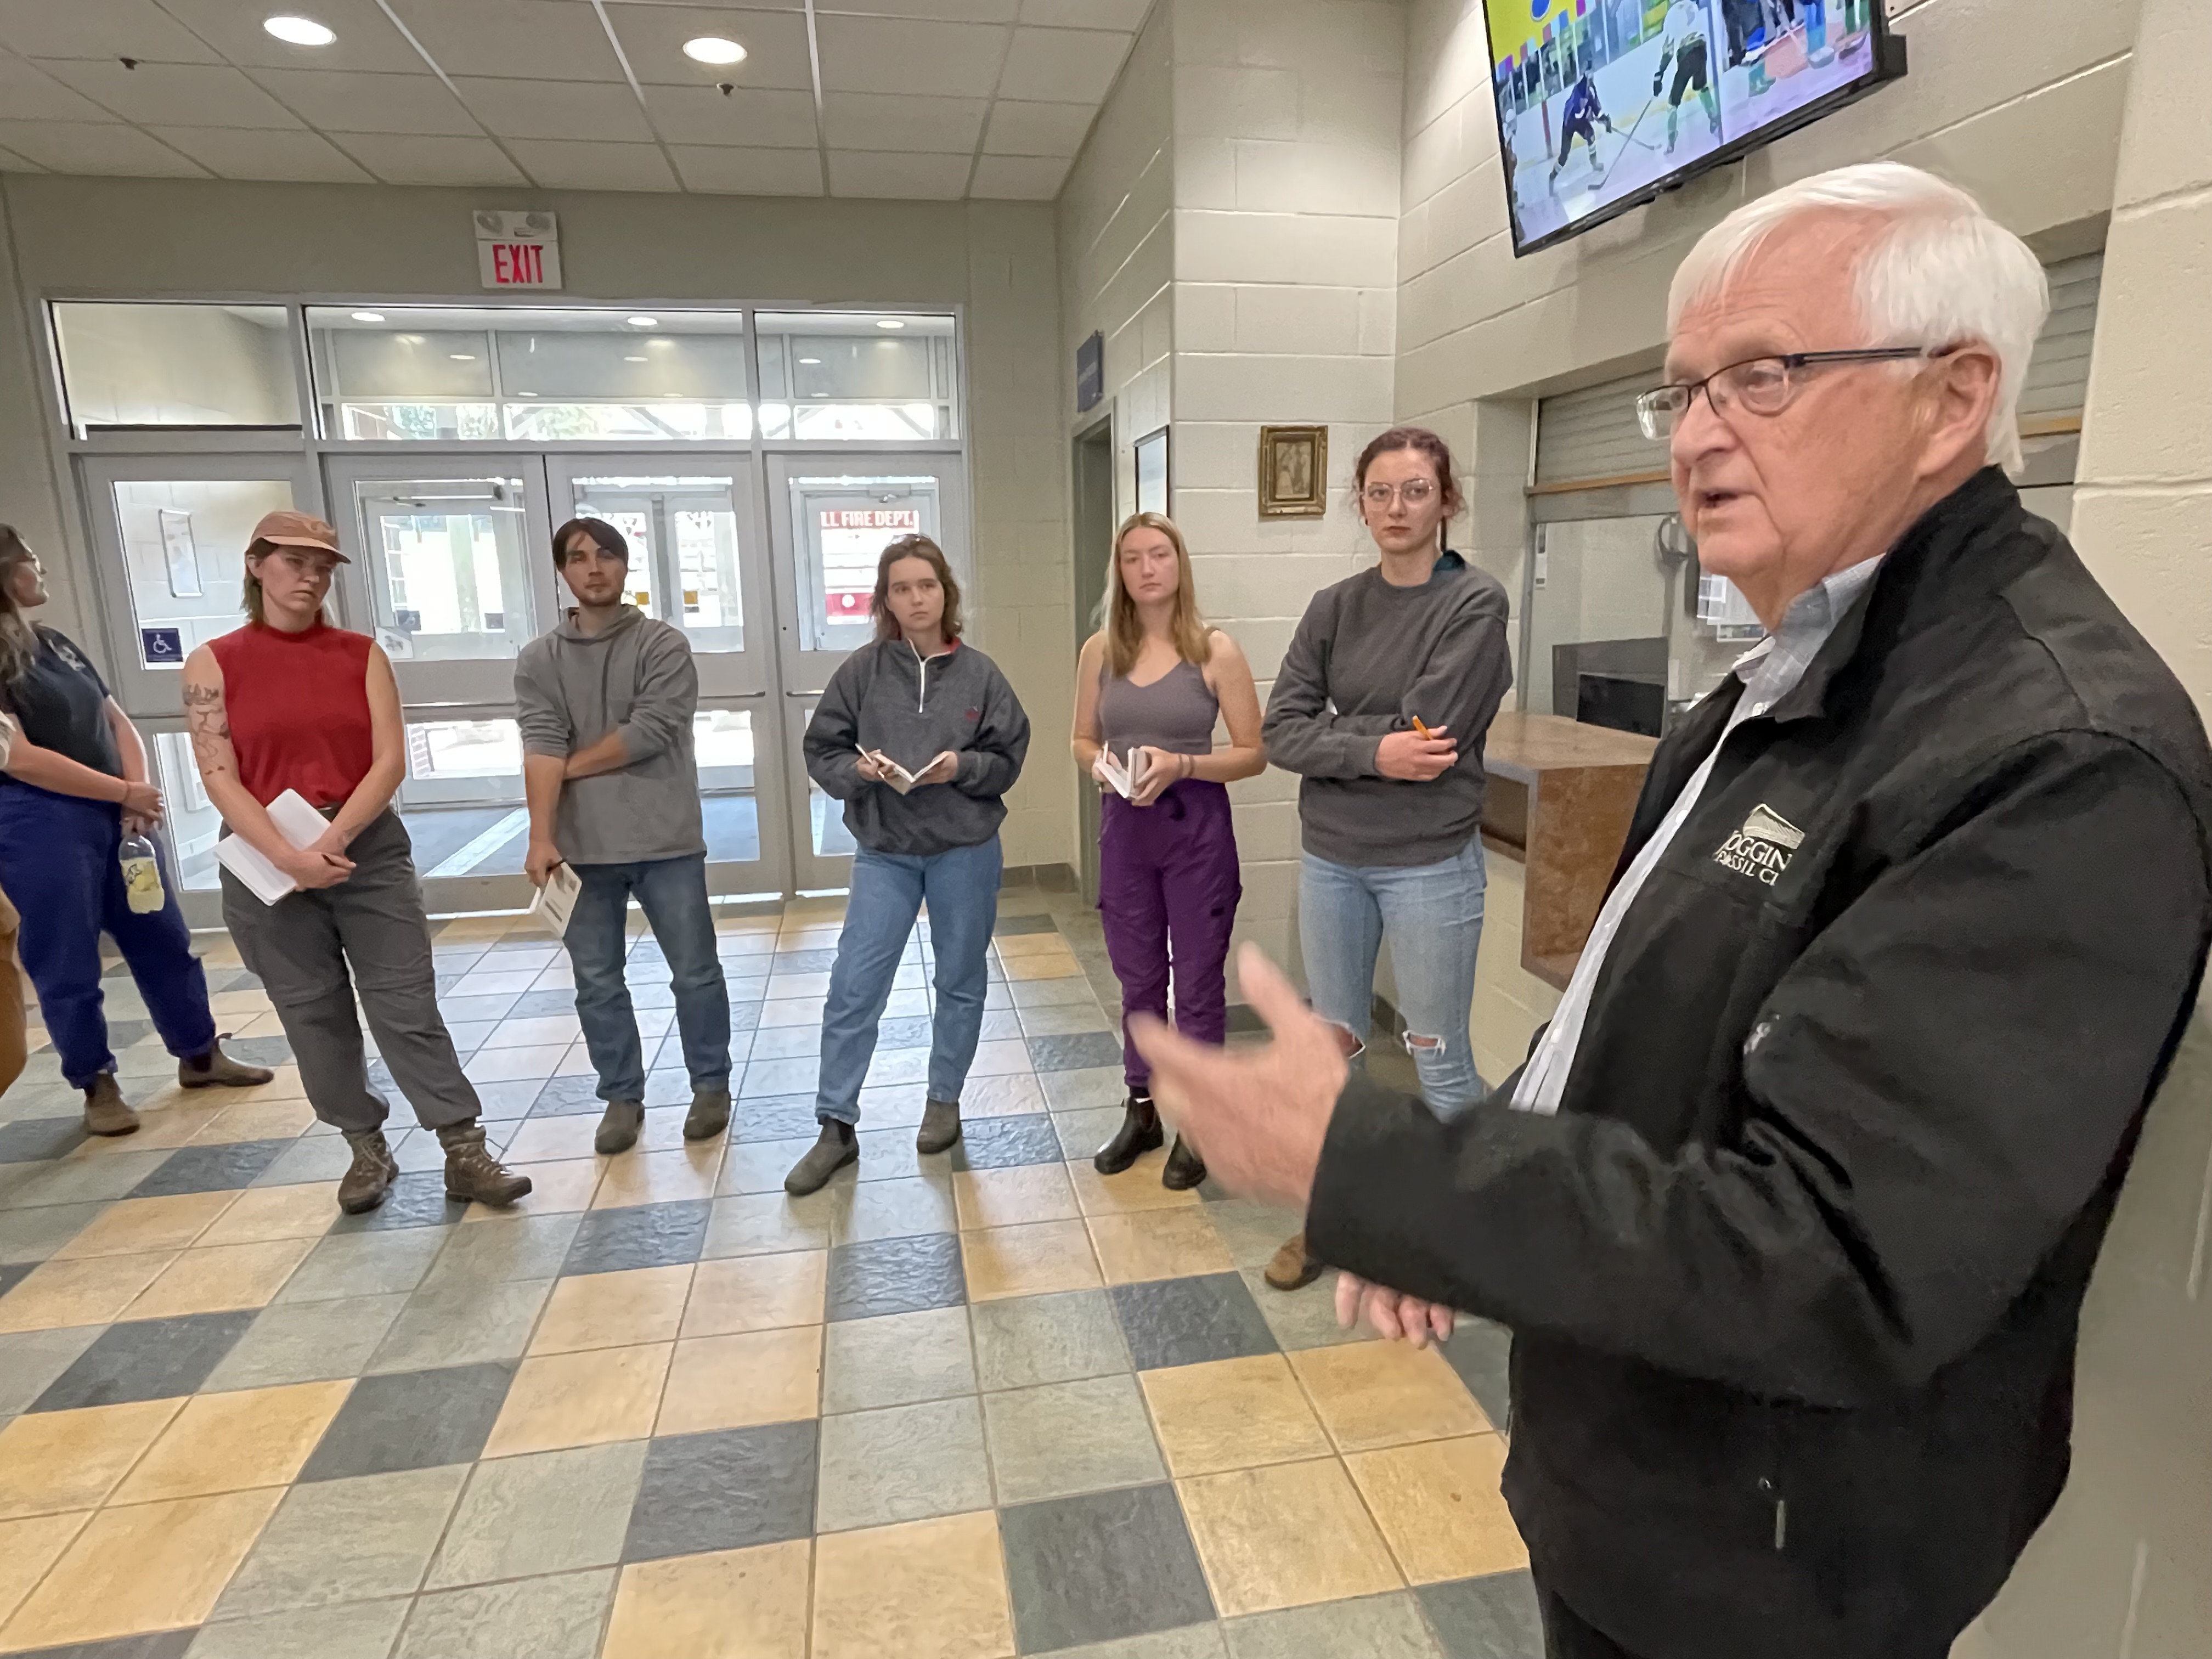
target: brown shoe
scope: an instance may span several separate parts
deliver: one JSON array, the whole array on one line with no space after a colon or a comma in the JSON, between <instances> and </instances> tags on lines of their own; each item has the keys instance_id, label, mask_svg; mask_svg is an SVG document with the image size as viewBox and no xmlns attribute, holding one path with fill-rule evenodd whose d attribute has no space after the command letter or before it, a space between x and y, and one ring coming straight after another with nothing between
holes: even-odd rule
<instances>
[{"instance_id":1,"label":"brown shoe","mask_svg":"<svg viewBox=\"0 0 2212 1659\"><path fill-rule=\"evenodd\" d=\"M959 1140L962 1133L959 1103L926 1099L924 1116L917 1132L916 1146L918 1152L930 1154L944 1152Z\"/></svg>"},{"instance_id":2,"label":"brown shoe","mask_svg":"<svg viewBox=\"0 0 2212 1659\"><path fill-rule=\"evenodd\" d=\"M398 1172L396 1161L380 1129L360 1133L346 1133L343 1137L352 1152L352 1162L339 1182L337 1197L341 1210L347 1214L361 1214L374 1209L383 1202Z\"/></svg>"},{"instance_id":3,"label":"brown shoe","mask_svg":"<svg viewBox=\"0 0 2212 1659\"><path fill-rule=\"evenodd\" d=\"M273 1080L272 1070L246 1064L224 1054L219 1037L204 1054L179 1061L179 1083L186 1089L213 1087L252 1087L267 1084Z\"/></svg>"},{"instance_id":4,"label":"brown shoe","mask_svg":"<svg viewBox=\"0 0 2212 1659\"><path fill-rule=\"evenodd\" d=\"M1325 1265L1312 1256L1306 1249L1305 1235L1302 1232L1288 1240L1273 1255L1264 1272L1265 1281L1271 1288L1285 1291L1295 1291L1314 1282L1322 1272Z\"/></svg>"},{"instance_id":5,"label":"brown shoe","mask_svg":"<svg viewBox=\"0 0 2212 1659\"><path fill-rule=\"evenodd\" d=\"M506 1168L488 1149L482 1125L473 1121L441 1127L437 1135L446 1152L445 1182L447 1197L459 1202L481 1202L494 1207L508 1206L532 1190L532 1178Z\"/></svg>"},{"instance_id":6,"label":"brown shoe","mask_svg":"<svg viewBox=\"0 0 2212 1659\"><path fill-rule=\"evenodd\" d=\"M711 1139L726 1130L732 1106L728 1091L725 1090L695 1090L692 1103L683 1127L684 1139L695 1142Z\"/></svg>"},{"instance_id":7,"label":"brown shoe","mask_svg":"<svg viewBox=\"0 0 2212 1659\"><path fill-rule=\"evenodd\" d=\"M138 1114L125 1103L112 1073L101 1072L85 1092L84 1121L87 1131L92 1135L112 1137L133 1133L141 1126Z\"/></svg>"}]
</instances>

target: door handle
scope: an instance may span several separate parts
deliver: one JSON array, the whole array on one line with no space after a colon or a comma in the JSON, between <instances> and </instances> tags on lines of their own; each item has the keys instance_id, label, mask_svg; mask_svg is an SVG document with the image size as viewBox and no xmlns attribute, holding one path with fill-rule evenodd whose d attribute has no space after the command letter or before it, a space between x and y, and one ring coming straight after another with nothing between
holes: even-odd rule
<instances>
[{"instance_id":1,"label":"door handle","mask_svg":"<svg viewBox=\"0 0 2212 1659\"><path fill-rule=\"evenodd\" d=\"M784 692L787 697L794 699L807 700L818 698L825 693L821 690L804 690L788 689Z\"/></svg>"}]
</instances>

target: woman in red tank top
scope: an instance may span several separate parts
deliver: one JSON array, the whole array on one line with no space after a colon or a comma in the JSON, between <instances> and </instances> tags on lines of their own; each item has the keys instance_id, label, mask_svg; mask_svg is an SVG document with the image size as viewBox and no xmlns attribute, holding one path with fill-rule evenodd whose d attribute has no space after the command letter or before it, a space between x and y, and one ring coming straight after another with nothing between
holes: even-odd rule
<instances>
[{"instance_id":1,"label":"woman in red tank top","mask_svg":"<svg viewBox=\"0 0 2212 1659\"><path fill-rule=\"evenodd\" d=\"M398 686L387 656L369 637L330 626L323 609L337 563L346 562L331 526L305 514L278 511L261 520L246 556L245 627L196 649L185 663L184 696L197 764L228 832L263 854L296 888L268 904L227 867L221 872L225 921L247 967L259 977L281 1020L316 1115L342 1131L354 1156L337 1192L341 1208L357 1214L382 1202L398 1169L381 1129L389 1107L369 1083L355 995L376 1036L380 1059L425 1127L435 1129L447 1154L445 1185L450 1200L508 1205L532 1189L529 1179L503 1168L487 1149L477 1099L439 1012L428 929L406 830L390 805L404 775L404 726ZM290 844L265 809L292 790L330 821L320 836L303 848Z\"/></svg>"}]
</instances>

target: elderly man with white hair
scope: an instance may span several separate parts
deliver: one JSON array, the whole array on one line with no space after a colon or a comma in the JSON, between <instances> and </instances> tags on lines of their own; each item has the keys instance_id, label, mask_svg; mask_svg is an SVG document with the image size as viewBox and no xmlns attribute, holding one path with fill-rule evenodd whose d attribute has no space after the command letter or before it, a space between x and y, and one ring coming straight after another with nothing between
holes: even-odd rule
<instances>
[{"instance_id":1,"label":"elderly man with white hair","mask_svg":"<svg viewBox=\"0 0 2212 1659\"><path fill-rule=\"evenodd\" d=\"M1158 1027L1139 1033L1161 1095L1227 1185L1307 1207L1310 1248L1340 1269L1339 1311L1417 1342L1449 1334L1452 1308L1500 1320L1515 1333L1507 1496L1528 1547L1552 1655L1644 1659L1937 1659L1997 1589L2067 1477L2077 1314L2142 1124L2197 997L2212 930L2212 757L2191 701L2051 524L2027 514L2001 468L2019 457L2014 406L2048 299L2035 258L1964 193L1916 169L1882 162L1811 177L1740 209L1696 246L1674 283L1666 378L1638 405L1647 431L1670 442L1674 484L1705 568L1736 583L1771 631L1722 686L1686 713L1655 756L1613 888L1553 1021L1492 1099L1451 1122L1346 1069L1330 1032L1249 948L1243 983L1276 1038L1261 1049L1204 1050Z\"/></svg>"}]
</instances>

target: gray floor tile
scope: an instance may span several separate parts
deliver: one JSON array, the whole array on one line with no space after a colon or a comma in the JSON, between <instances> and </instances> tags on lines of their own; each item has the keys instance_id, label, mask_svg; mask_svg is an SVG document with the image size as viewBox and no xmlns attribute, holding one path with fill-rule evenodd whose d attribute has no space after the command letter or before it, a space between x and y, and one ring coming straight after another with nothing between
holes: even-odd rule
<instances>
[{"instance_id":1,"label":"gray floor tile","mask_svg":"<svg viewBox=\"0 0 2212 1659\"><path fill-rule=\"evenodd\" d=\"M507 1363L492 1363L364 1376L356 1383L297 1478L302 1481L323 1481L471 1462L479 1456L508 1392L515 1366Z\"/></svg>"},{"instance_id":2,"label":"gray floor tile","mask_svg":"<svg viewBox=\"0 0 2212 1659\"><path fill-rule=\"evenodd\" d=\"M457 1224L468 1206L447 1196L441 1163L436 1169L402 1172L392 1183L386 1199L375 1208L360 1215L342 1215L331 1229L334 1237L352 1233L447 1227Z\"/></svg>"},{"instance_id":3,"label":"gray floor tile","mask_svg":"<svg viewBox=\"0 0 2212 1659\"><path fill-rule=\"evenodd\" d=\"M404 1174L425 1174L442 1171L445 1161L443 1150L434 1133L419 1127L387 1136L398 1169ZM502 1136L496 1131L489 1131L488 1138L495 1152Z\"/></svg>"},{"instance_id":4,"label":"gray floor tile","mask_svg":"<svg viewBox=\"0 0 2212 1659\"><path fill-rule=\"evenodd\" d=\"M1124 1107L1118 1105L1053 1113L1051 1119L1066 1161L1087 1161L1117 1133L1125 1120Z\"/></svg>"},{"instance_id":5,"label":"gray floor tile","mask_svg":"<svg viewBox=\"0 0 2212 1659\"><path fill-rule=\"evenodd\" d=\"M1016 981L1006 986L1012 1006L1022 1008L1087 1002L1096 1000L1091 986L1085 977L1076 976L1043 980Z\"/></svg>"},{"instance_id":6,"label":"gray floor tile","mask_svg":"<svg viewBox=\"0 0 2212 1659\"><path fill-rule=\"evenodd\" d=\"M59 1377L68 1371L102 1332L101 1327L87 1326L0 1335L0 1419L27 1410Z\"/></svg>"},{"instance_id":7,"label":"gray floor tile","mask_svg":"<svg viewBox=\"0 0 2212 1659\"><path fill-rule=\"evenodd\" d=\"M568 1571L618 1563L643 1470L648 1443L640 1440L480 1462L475 1468L426 1580L426 1589L436 1589L495 1580Z\"/></svg>"},{"instance_id":8,"label":"gray floor tile","mask_svg":"<svg viewBox=\"0 0 2212 1659\"><path fill-rule=\"evenodd\" d=\"M818 1055L807 1054L786 1058L753 1060L747 1063L738 1092L742 1099L811 1094L817 1088L819 1063Z\"/></svg>"},{"instance_id":9,"label":"gray floor tile","mask_svg":"<svg viewBox=\"0 0 2212 1659\"><path fill-rule=\"evenodd\" d=\"M339 1134L311 1133L294 1142L254 1179L254 1186L270 1186L301 1184L341 1179L351 1163L350 1150Z\"/></svg>"},{"instance_id":10,"label":"gray floor tile","mask_svg":"<svg viewBox=\"0 0 2212 1659\"><path fill-rule=\"evenodd\" d=\"M44 1412L171 1397L196 1392L254 1320L252 1311L237 1311L124 1322L109 1326L40 1395L28 1410Z\"/></svg>"},{"instance_id":11,"label":"gray floor tile","mask_svg":"<svg viewBox=\"0 0 2212 1659\"><path fill-rule=\"evenodd\" d=\"M1247 1268L1241 1273L1250 1296L1283 1350L1291 1351L1378 1339L1364 1322L1348 1330L1338 1323L1334 1305L1335 1273L1329 1272L1298 1291L1285 1292L1267 1285L1261 1270Z\"/></svg>"},{"instance_id":12,"label":"gray floor tile","mask_svg":"<svg viewBox=\"0 0 2212 1659\"><path fill-rule=\"evenodd\" d=\"M262 1310L210 1375L204 1387L210 1391L223 1391L352 1377L360 1374L409 1298L404 1291L391 1294L275 1304Z\"/></svg>"},{"instance_id":13,"label":"gray floor tile","mask_svg":"<svg viewBox=\"0 0 2212 1659\"><path fill-rule=\"evenodd\" d=\"M1091 1030L1061 1035L1032 1035L1026 1043L1034 1069L1041 1075L1118 1066L1124 1059L1120 1036L1110 1030Z\"/></svg>"},{"instance_id":14,"label":"gray floor tile","mask_svg":"<svg viewBox=\"0 0 2212 1659\"><path fill-rule=\"evenodd\" d=\"M1115 1035L1115 1028L1112 1017L1095 1005L1074 1003L1022 1010L1018 1018L1024 1036L1033 1039L1096 1032ZM1118 1053L1113 1059L1094 1063L1110 1066L1119 1058Z\"/></svg>"},{"instance_id":15,"label":"gray floor tile","mask_svg":"<svg viewBox=\"0 0 2212 1659\"><path fill-rule=\"evenodd\" d=\"M964 1123L962 1140L951 1151L951 1167L957 1170L1012 1167L1064 1161L1062 1149L1050 1118L1043 1113L1026 1115L970 1119Z\"/></svg>"},{"instance_id":16,"label":"gray floor tile","mask_svg":"<svg viewBox=\"0 0 2212 1659\"><path fill-rule=\"evenodd\" d=\"M979 1041L1018 1040L1024 1034L1023 1024L1017 1011L1009 1009L987 1009L979 1029Z\"/></svg>"},{"instance_id":17,"label":"gray floor tile","mask_svg":"<svg viewBox=\"0 0 2212 1659\"><path fill-rule=\"evenodd\" d=\"M331 1235L321 1239L275 1298L276 1305L411 1291L416 1289L450 1236L445 1230L415 1229L386 1233Z\"/></svg>"},{"instance_id":18,"label":"gray floor tile","mask_svg":"<svg viewBox=\"0 0 2212 1659\"><path fill-rule=\"evenodd\" d=\"M1127 1085L1118 1056L1112 1064L1079 1070L1039 1073L1049 1109L1058 1113L1120 1105L1127 1096Z\"/></svg>"},{"instance_id":19,"label":"gray floor tile","mask_svg":"<svg viewBox=\"0 0 2212 1659\"><path fill-rule=\"evenodd\" d=\"M826 1317L832 1322L867 1318L961 1304L967 1299L957 1235L933 1234L914 1237L867 1242L838 1247L830 1253Z\"/></svg>"},{"instance_id":20,"label":"gray floor tile","mask_svg":"<svg viewBox=\"0 0 2212 1659\"><path fill-rule=\"evenodd\" d=\"M528 1116L540 1087L533 1081L475 1085L479 1102L479 1116L487 1123L511 1122Z\"/></svg>"},{"instance_id":21,"label":"gray floor tile","mask_svg":"<svg viewBox=\"0 0 2212 1659\"><path fill-rule=\"evenodd\" d=\"M1187 1626L1152 1634L1060 1650L1050 1654L1036 1656L1036 1659L1225 1659L1226 1652L1219 1625L1206 1623Z\"/></svg>"},{"instance_id":22,"label":"gray floor tile","mask_svg":"<svg viewBox=\"0 0 2212 1659\"><path fill-rule=\"evenodd\" d=\"M818 1427L812 1420L653 1439L623 1547L623 1560L635 1561L725 1550L811 1536L814 1528Z\"/></svg>"},{"instance_id":23,"label":"gray floor tile","mask_svg":"<svg viewBox=\"0 0 2212 1659\"><path fill-rule=\"evenodd\" d=\"M972 1305L969 1310L975 1340L979 1384L985 1390L1016 1389L1126 1372L1133 1364L1109 1297L1101 1289L992 1301Z\"/></svg>"},{"instance_id":24,"label":"gray floor tile","mask_svg":"<svg viewBox=\"0 0 2212 1659\"><path fill-rule=\"evenodd\" d=\"M1150 1370L1278 1351L1279 1345L1240 1275L1229 1273L1114 1286L1109 1291L1138 1370Z\"/></svg>"},{"instance_id":25,"label":"gray floor tile","mask_svg":"<svg viewBox=\"0 0 2212 1659\"><path fill-rule=\"evenodd\" d=\"M35 1270L39 1264L33 1262L0 1262L0 1297L3 1297Z\"/></svg>"},{"instance_id":26,"label":"gray floor tile","mask_svg":"<svg viewBox=\"0 0 2212 1659\"><path fill-rule=\"evenodd\" d=\"M1402 1592L1324 1603L1224 1620L1223 1629L1231 1659L1310 1659L1325 1653L1332 1659L1445 1659L1444 1650L1437 1644L1412 1594Z\"/></svg>"},{"instance_id":27,"label":"gray floor tile","mask_svg":"<svg viewBox=\"0 0 2212 1659\"><path fill-rule=\"evenodd\" d=\"M986 1459L982 1425L975 1399L971 1396L823 1418L816 1528L820 1532L834 1532L988 1509L992 1502L990 1468Z\"/></svg>"},{"instance_id":28,"label":"gray floor tile","mask_svg":"<svg viewBox=\"0 0 2212 1659\"><path fill-rule=\"evenodd\" d=\"M1449 1659L1543 1659L1545 1650L1540 1607L1529 1573L1524 1571L1425 1586L1415 1591Z\"/></svg>"},{"instance_id":29,"label":"gray floor tile","mask_svg":"<svg viewBox=\"0 0 2212 1659\"><path fill-rule=\"evenodd\" d=\"M416 1292L374 1356L369 1370L380 1373L421 1370L518 1358L522 1354L552 1281L533 1280L486 1285L462 1285L440 1291Z\"/></svg>"},{"instance_id":30,"label":"gray floor tile","mask_svg":"<svg viewBox=\"0 0 2212 1659\"><path fill-rule=\"evenodd\" d=\"M563 1275L629 1270L681 1264L698 1261L708 1230L710 1200L698 1200L590 1211L584 1215L561 1270Z\"/></svg>"},{"instance_id":31,"label":"gray floor tile","mask_svg":"<svg viewBox=\"0 0 2212 1659\"><path fill-rule=\"evenodd\" d=\"M763 1194L782 1192L782 1182L790 1168L815 1142L814 1135L784 1139L759 1141L732 1141L725 1154L717 1180L717 1195ZM834 1179L850 1182L857 1177L849 1167ZM715 1255L711 1241L704 1254L710 1258ZM863 1160L867 1155L863 1136ZM710 1242L714 1229L710 1220Z\"/></svg>"},{"instance_id":32,"label":"gray floor tile","mask_svg":"<svg viewBox=\"0 0 2212 1659\"><path fill-rule=\"evenodd\" d=\"M880 1129L903 1127L910 1132L920 1123L926 1106L926 1090L917 1085L864 1086L859 1098L862 1125Z\"/></svg>"},{"instance_id":33,"label":"gray floor tile","mask_svg":"<svg viewBox=\"0 0 2212 1659\"><path fill-rule=\"evenodd\" d=\"M1510 1429L1510 1358L1512 1338L1507 1328L1474 1316L1463 1315L1458 1316L1453 1335L1440 1349L1444 1357L1465 1382L1494 1426L1502 1431Z\"/></svg>"},{"instance_id":34,"label":"gray floor tile","mask_svg":"<svg viewBox=\"0 0 2212 1659\"><path fill-rule=\"evenodd\" d=\"M977 1384L967 1308L956 1306L876 1318L841 1322L826 1328L821 1408L825 1413L861 1411L973 1394Z\"/></svg>"},{"instance_id":35,"label":"gray floor tile","mask_svg":"<svg viewBox=\"0 0 2212 1659\"><path fill-rule=\"evenodd\" d=\"M33 1208L0 1210L0 1262L35 1262L45 1260L89 1223L104 1206L98 1203L40 1206Z\"/></svg>"},{"instance_id":36,"label":"gray floor tile","mask_svg":"<svg viewBox=\"0 0 2212 1659\"><path fill-rule=\"evenodd\" d=\"M58 1116L24 1119L0 1123L0 1164L58 1159L88 1139L81 1113Z\"/></svg>"},{"instance_id":37,"label":"gray floor tile","mask_svg":"<svg viewBox=\"0 0 2212 1659\"><path fill-rule=\"evenodd\" d=\"M279 1613L204 1626L187 1652L187 1659L386 1659L410 1605L406 1598L396 1598L297 1612Z\"/></svg>"},{"instance_id":38,"label":"gray floor tile","mask_svg":"<svg viewBox=\"0 0 2212 1659\"><path fill-rule=\"evenodd\" d=\"M295 1142L274 1139L205 1146L188 1146L177 1150L160 1168L146 1176L131 1192L132 1197L163 1196L241 1188L249 1185Z\"/></svg>"},{"instance_id":39,"label":"gray floor tile","mask_svg":"<svg viewBox=\"0 0 2212 1659\"><path fill-rule=\"evenodd\" d=\"M468 1473L466 1466L447 1467L296 1486L289 1491L216 1606L216 1620L282 1612L410 1594L421 1582Z\"/></svg>"},{"instance_id":40,"label":"gray floor tile","mask_svg":"<svg viewBox=\"0 0 2212 1659\"><path fill-rule=\"evenodd\" d=\"M1036 1654L1211 1622L1216 1613L1172 1486L1161 1485L1090 1494L1003 1509L999 1515L1020 1650Z\"/></svg>"},{"instance_id":41,"label":"gray floor tile","mask_svg":"<svg viewBox=\"0 0 2212 1659\"><path fill-rule=\"evenodd\" d=\"M104 1202L125 1196L143 1182L153 1177L175 1153L164 1150L107 1152L95 1157L31 1164L0 1166L0 1206L13 1208Z\"/></svg>"},{"instance_id":42,"label":"gray floor tile","mask_svg":"<svg viewBox=\"0 0 2212 1659\"><path fill-rule=\"evenodd\" d=\"M821 1036L819 1026L793 1026L773 1028L756 1033L750 1048L750 1060L755 1062L774 1060L819 1056ZM879 1031L879 1042L886 1040L884 1034Z\"/></svg>"},{"instance_id":43,"label":"gray floor tile","mask_svg":"<svg viewBox=\"0 0 2212 1659\"><path fill-rule=\"evenodd\" d=\"M811 1095L738 1101L733 1109L731 1134L733 1143L791 1139L813 1139L820 1130L815 1099Z\"/></svg>"},{"instance_id":44,"label":"gray floor tile","mask_svg":"<svg viewBox=\"0 0 2212 1659\"><path fill-rule=\"evenodd\" d=\"M949 1178L920 1176L863 1182L832 1219L832 1242L838 1244L956 1231L957 1224Z\"/></svg>"},{"instance_id":45,"label":"gray floor tile","mask_svg":"<svg viewBox=\"0 0 2212 1659\"><path fill-rule=\"evenodd\" d=\"M393 1659L592 1659L598 1652L606 1611L617 1579L611 1568L434 1592L419 1596L410 1613Z\"/></svg>"},{"instance_id":46,"label":"gray floor tile","mask_svg":"<svg viewBox=\"0 0 2212 1659\"><path fill-rule=\"evenodd\" d=\"M993 934L994 938L1048 933L1056 931L1051 915L1035 912L1024 913L1006 909L1006 900L1013 896L1002 896L1000 913L994 925Z\"/></svg>"},{"instance_id":47,"label":"gray floor tile","mask_svg":"<svg viewBox=\"0 0 2212 1659\"><path fill-rule=\"evenodd\" d=\"M538 1117L598 1115L605 1104L598 1093L598 1081L594 1077L562 1077L546 1080L533 1097L528 1116Z\"/></svg>"},{"instance_id":48,"label":"gray floor tile","mask_svg":"<svg viewBox=\"0 0 2212 1659\"><path fill-rule=\"evenodd\" d=\"M520 1216L456 1228L420 1284L423 1290L439 1290L465 1284L486 1284L557 1277L584 1216L579 1212Z\"/></svg>"},{"instance_id":49,"label":"gray floor tile","mask_svg":"<svg viewBox=\"0 0 2212 1659\"><path fill-rule=\"evenodd\" d=\"M192 1630L185 1629L41 1650L25 1659L185 1659L196 1634Z\"/></svg>"},{"instance_id":50,"label":"gray floor tile","mask_svg":"<svg viewBox=\"0 0 2212 1659\"><path fill-rule=\"evenodd\" d=\"M1206 1211L1239 1268L1263 1268L1278 1249L1288 1239L1303 1231L1304 1218L1295 1211L1241 1198L1209 1202Z\"/></svg>"},{"instance_id":51,"label":"gray floor tile","mask_svg":"<svg viewBox=\"0 0 2212 1659\"><path fill-rule=\"evenodd\" d=\"M982 1397L988 1442L999 1503L1016 1504L1162 1481L1168 1477L1135 1377L1127 1373L991 1394Z\"/></svg>"},{"instance_id":52,"label":"gray floor tile","mask_svg":"<svg viewBox=\"0 0 2212 1659\"><path fill-rule=\"evenodd\" d=\"M827 1249L830 1244L833 1223L838 1209L849 1200L850 1182L842 1180L803 1198L793 1198L781 1191L780 1179L775 1190L713 1200L710 1218L702 1251L702 1259Z\"/></svg>"}]
</instances>

